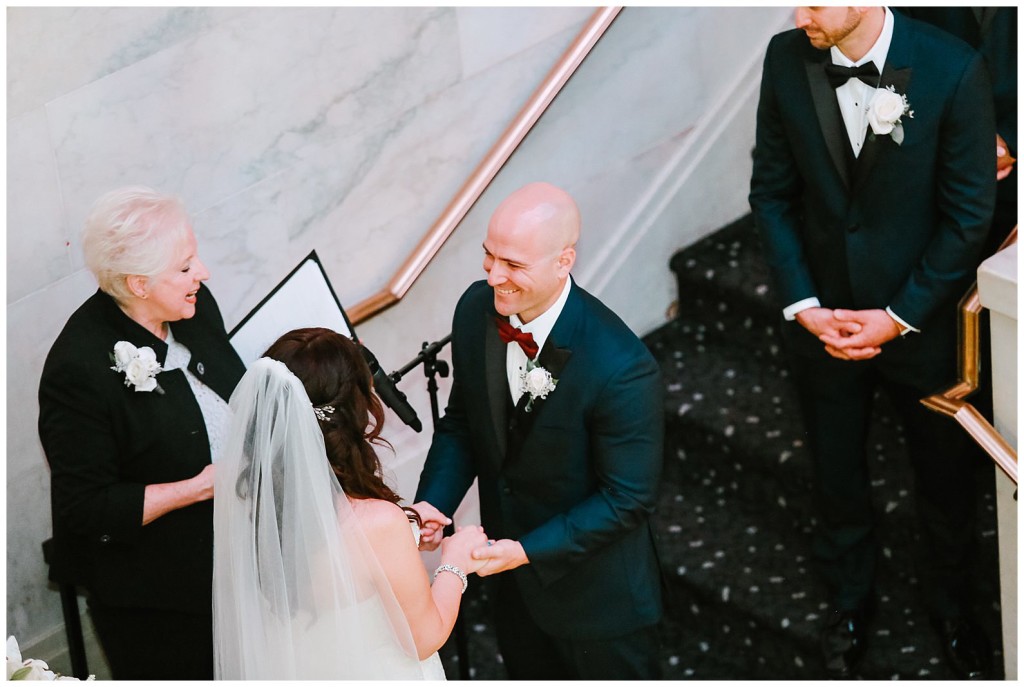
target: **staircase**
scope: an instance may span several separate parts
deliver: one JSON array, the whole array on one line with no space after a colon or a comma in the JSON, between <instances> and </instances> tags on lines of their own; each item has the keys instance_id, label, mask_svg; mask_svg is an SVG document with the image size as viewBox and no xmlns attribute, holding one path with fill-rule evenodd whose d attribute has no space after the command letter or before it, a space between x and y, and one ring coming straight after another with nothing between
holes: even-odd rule
<instances>
[{"instance_id":1,"label":"staircase","mask_svg":"<svg viewBox=\"0 0 1024 687\"><path fill-rule=\"evenodd\" d=\"M670 265L679 282L678 318L644 339L661 364L666 385L666 486L656 519L663 549L664 567L675 597L668 605L666 677L709 679L748 678L791 679L824 678L817 641L829 597L814 568L810 540L815 523L810 458L778 330L780 311L749 215L673 256ZM858 677L869 679L953 679L919 596L913 552L917 542L912 480L900 428L885 397L878 396L868 446L881 552L876 588L879 602L870 628L869 647ZM979 460L979 544L976 593L978 618L997 647L1000 633L995 505L991 466Z\"/></svg>"},{"instance_id":2,"label":"staircase","mask_svg":"<svg viewBox=\"0 0 1024 687\"><path fill-rule=\"evenodd\" d=\"M674 255L669 265L679 280L678 317L644 339L662 367L665 384L666 438L664 484L654 521L668 590L663 637L663 665L666 679L824 679L817 642L829 598L814 568L810 543L815 521L809 454L778 331L779 308L749 215ZM901 430L884 396L878 396L869 446L881 554L877 580L878 603L859 677L866 679L954 679L920 600L913 553L917 542L911 471L907 463ZM992 665L1001 673L1000 628L995 504L991 466L980 460L977 475L979 515L975 613L997 650ZM508 679L497 652L488 602L491 581L473 579L461 613L469 643L470 677L477 679ZM450 645L442 654L450 680L458 677L458 664Z\"/></svg>"}]
</instances>

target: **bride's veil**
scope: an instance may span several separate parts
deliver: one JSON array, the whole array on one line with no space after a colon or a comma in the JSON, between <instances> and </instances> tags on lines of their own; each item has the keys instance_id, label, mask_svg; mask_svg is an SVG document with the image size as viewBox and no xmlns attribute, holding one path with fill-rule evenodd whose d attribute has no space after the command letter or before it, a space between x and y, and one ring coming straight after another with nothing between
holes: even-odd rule
<instances>
[{"instance_id":1,"label":"bride's veil","mask_svg":"<svg viewBox=\"0 0 1024 687\"><path fill-rule=\"evenodd\" d=\"M289 679L422 678L409 627L389 585L326 458L323 436L302 383L280 362L263 357L252 365L231 397L232 429L223 456L216 466L214 510L214 609L215 672L217 679Z\"/></svg>"}]
</instances>

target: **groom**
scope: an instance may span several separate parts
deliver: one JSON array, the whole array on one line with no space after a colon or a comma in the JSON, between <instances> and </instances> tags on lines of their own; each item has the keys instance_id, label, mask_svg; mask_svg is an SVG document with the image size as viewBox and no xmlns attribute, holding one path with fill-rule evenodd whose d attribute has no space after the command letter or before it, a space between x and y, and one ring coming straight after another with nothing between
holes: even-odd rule
<instances>
[{"instance_id":1,"label":"groom","mask_svg":"<svg viewBox=\"0 0 1024 687\"><path fill-rule=\"evenodd\" d=\"M866 436L875 389L882 386L902 418L915 479L924 557L919 570L925 601L953 666L963 677L986 677L990 658L987 640L971 617L967 593L974 508L970 456L964 432L953 421L924 409L919 400L956 380L957 302L972 282L992 216L995 191L995 133L992 97L984 64L975 51L938 30L879 7L798 7L795 29L773 37L765 58L759 106L750 203L785 309L784 336L789 349L814 464L815 490L822 518L814 548L832 592L832 609L821 639L826 669L834 678L852 676L868 640L877 552L873 523L871 480L866 461Z\"/></svg>"},{"instance_id":2,"label":"groom","mask_svg":"<svg viewBox=\"0 0 1024 687\"><path fill-rule=\"evenodd\" d=\"M615 314L576 284L570 276L580 229L580 214L567 192L545 183L532 183L512 193L493 213L483 245L486 280L471 284L456 306L453 325L453 386L444 418L438 423L415 497L421 514L453 513L474 479L478 477L482 524L495 540L473 554L488 561L478 575L506 572L497 579L496 630L503 661L512 679L658 679L658 624L662 611L659 568L649 518L654 507L663 458L662 387L658 365L642 343Z\"/></svg>"}]
</instances>

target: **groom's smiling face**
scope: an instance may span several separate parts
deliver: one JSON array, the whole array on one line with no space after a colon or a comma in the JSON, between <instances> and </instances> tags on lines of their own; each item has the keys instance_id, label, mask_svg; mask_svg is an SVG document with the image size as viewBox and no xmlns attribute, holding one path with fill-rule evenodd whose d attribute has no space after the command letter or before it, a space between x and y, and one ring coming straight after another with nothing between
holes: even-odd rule
<instances>
[{"instance_id":1,"label":"groom's smiling face","mask_svg":"<svg viewBox=\"0 0 1024 687\"><path fill-rule=\"evenodd\" d=\"M579 235L579 211L567 192L542 182L535 182L515 191L498 206L490 220L485 241L483 266L488 275L487 281L494 291L495 310L505 318L516 313L524 325L547 311L558 299L575 260L575 245Z\"/></svg>"},{"instance_id":2,"label":"groom's smiling face","mask_svg":"<svg viewBox=\"0 0 1024 687\"><path fill-rule=\"evenodd\" d=\"M540 232L490 231L484 243L484 268L488 275L488 283L494 290L495 309L502 317L517 314L523 323L527 323L546 311L558 298L568 271L560 268L560 250L552 250L541 241L533 240Z\"/></svg>"}]
</instances>

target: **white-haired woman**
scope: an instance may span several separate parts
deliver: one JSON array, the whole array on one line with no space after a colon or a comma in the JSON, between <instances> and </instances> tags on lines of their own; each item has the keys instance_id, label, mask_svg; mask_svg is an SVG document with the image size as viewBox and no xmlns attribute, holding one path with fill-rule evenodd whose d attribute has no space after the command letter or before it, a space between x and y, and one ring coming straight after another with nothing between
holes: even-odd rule
<instances>
[{"instance_id":1,"label":"white-haired woman","mask_svg":"<svg viewBox=\"0 0 1024 687\"><path fill-rule=\"evenodd\" d=\"M86 263L99 282L99 290L72 315L48 354L41 378L39 432L51 471L51 498L56 556L74 569L76 578L87 590L90 613L115 679L213 679L211 602L213 465L231 419L227 401L246 368L229 342L217 304L203 283L210 275L199 258L190 220L179 200L142 186L115 190L99 198L85 224L82 240Z\"/></svg>"}]
</instances>

